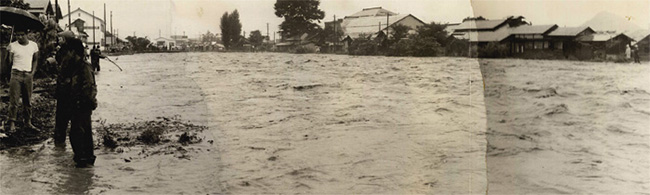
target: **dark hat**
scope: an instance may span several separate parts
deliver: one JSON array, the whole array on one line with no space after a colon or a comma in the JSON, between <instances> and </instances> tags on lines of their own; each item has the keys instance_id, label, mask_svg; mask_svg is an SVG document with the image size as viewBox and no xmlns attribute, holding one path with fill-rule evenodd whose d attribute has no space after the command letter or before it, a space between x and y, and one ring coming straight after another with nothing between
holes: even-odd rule
<instances>
[{"instance_id":1,"label":"dark hat","mask_svg":"<svg viewBox=\"0 0 650 195\"><path fill-rule=\"evenodd\" d=\"M82 41L78 39L74 38L69 40L68 39L66 46L70 49L77 55L80 56L84 56L85 52L85 50Z\"/></svg>"}]
</instances>

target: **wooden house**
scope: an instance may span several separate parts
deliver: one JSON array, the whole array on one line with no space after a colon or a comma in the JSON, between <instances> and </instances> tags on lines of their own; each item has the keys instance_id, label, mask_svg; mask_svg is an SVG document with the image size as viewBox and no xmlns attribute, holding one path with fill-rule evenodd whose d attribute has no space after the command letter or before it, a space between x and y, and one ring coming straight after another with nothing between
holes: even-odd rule
<instances>
[{"instance_id":1,"label":"wooden house","mask_svg":"<svg viewBox=\"0 0 650 195\"><path fill-rule=\"evenodd\" d=\"M595 33L595 31L589 27L560 27L548 34L548 37L552 39L551 43L553 50L561 51L564 58L567 59L589 59L593 56L587 51L582 49L581 44L578 43L576 39L583 36L590 35Z\"/></svg>"},{"instance_id":2,"label":"wooden house","mask_svg":"<svg viewBox=\"0 0 650 195\"><path fill-rule=\"evenodd\" d=\"M276 44L275 43L275 48L277 51L284 52L288 52L295 51L297 48L302 47L306 47L314 49L318 47L318 35L316 34L303 33L302 35L290 36L292 37L286 37L282 36L280 42Z\"/></svg>"},{"instance_id":3,"label":"wooden house","mask_svg":"<svg viewBox=\"0 0 650 195\"><path fill-rule=\"evenodd\" d=\"M650 34L647 35L636 43L635 46L636 47L638 48L639 55L641 59L646 61L650 60Z\"/></svg>"},{"instance_id":4,"label":"wooden house","mask_svg":"<svg viewBox=\"0 0 650 195\"><path fill-rule=\"evenodd\" d=\"M55 19L55 21L62 19L61 10L60 11L60 6L56 5L53 5L50 0L23 0L24 2L29 4L29 7L28 12L40 17L41 16L47 16L47 18Z\"/></svg>"},{"instance_id":5,"label":"wooden house","mask_svg":"<svg viewBox=\"0 0 650 195\"><path fill-rule=\"evenodd\" d=\"M561 52L554 50L553 39L547 35L559 27L556 25L522 25L511 29L510 28L508 42L511 56L527 58L555 58L555 56L561 56Z\"/></svg>"},{"instance_id":6,"label":"wooden house","mask_svg":"<svg viewBox=\"0 0 650 195\"><path fill-rule=\"evenodd\" d=\"M607 32L599 32L592 34L586 35L576 38L580 45L581 54L582 53L592 54L591 55L590 59L601 60L622 60L626 59L626 51L633 40L633 39L622 33L611 32L609 31Z\"/></svg>"}]
</instances>

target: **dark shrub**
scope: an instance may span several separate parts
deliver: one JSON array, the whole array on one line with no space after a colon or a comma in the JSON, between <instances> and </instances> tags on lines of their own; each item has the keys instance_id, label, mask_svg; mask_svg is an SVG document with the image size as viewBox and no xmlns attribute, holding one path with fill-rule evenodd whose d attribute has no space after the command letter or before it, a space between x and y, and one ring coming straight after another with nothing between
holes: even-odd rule
<instances>
[{"instance_id":1,"label":"dark shrub","mask_svg":"<svg viewBox=\"0 0 650 195\"><path fill-rule=\"evenodd\" d=\"M361 38L354 39L350 45L348 50L350 55L377 55L379 54L378 47L379 49L379 45L378 43L374 41L364 37L359 37Z\"/></svg>"},{"instance_id":2,"label":"dark shrub","mask_svg":"<svg viewBox=\"0 0 650 195\"><path fill-rule=\"evenodd\" d=\"M444 55L444 50L434 37L426 37L422 38L419 38L415 39L415 42L413 50L413 56L423 57L432 56L439 56Z\"/></svg>"},{"instance_id":3,"label":"dark shrub","mask_svg":"<svg viewBox=\"0 0 650 195\"><path fill-rule=\"evenodd\" d=\"M390 56L412 56L415 45L415 41L411 39L402 39L391 45L389 50L387 54Z\"/></svg>"},{"instance_id":4,"label":"dark shrub","mask_svg":"<svg viewBox=\"0 0 650 195\"><path fill-rule=\"evenodd\" d=\"M499 43L491 42L484 46L479 46L478 51L478 57L489 58L498 58L507 57L508 51L509 51L507 46Z\"/></svg>"}]
</instances>

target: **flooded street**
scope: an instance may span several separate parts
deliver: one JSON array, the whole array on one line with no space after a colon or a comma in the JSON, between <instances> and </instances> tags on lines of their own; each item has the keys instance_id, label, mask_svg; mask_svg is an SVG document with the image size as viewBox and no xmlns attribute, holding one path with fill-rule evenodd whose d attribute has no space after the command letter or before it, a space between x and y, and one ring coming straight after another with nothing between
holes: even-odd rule
<instances>
[{"instance_id":1,"label":"flooded street","mask_svg":"<svg viewBox=\"0 0 650 195\"><path fill-rule=\"evenodd\" d=\"M155 120L159 117L178 117L183 121L208 127L202 134L203 142L186 146L186 157L152 151L166 151L162 146L141 146L125 147L122 152L111 151L101 146L94 150L98 158L94 168L74 169L70 146L64 151L56 150L49 140L41 144L2 151L0 158L2 169L0 194L81 193L101 194L148 193L187 193L191 194L220 193L446 193L483 194L486 189L485 138L486 120L481 77L477 61L465 58L413 58L359 57L343 55L300 55L273 53L177 53L173 54L147 54L113 57L124 69L123 73L103 60L102 71L97 77L99 106L93 115L94 127L111 124ZM101 142L96 135L96 144Z\"/></svg>"}]
</instances>

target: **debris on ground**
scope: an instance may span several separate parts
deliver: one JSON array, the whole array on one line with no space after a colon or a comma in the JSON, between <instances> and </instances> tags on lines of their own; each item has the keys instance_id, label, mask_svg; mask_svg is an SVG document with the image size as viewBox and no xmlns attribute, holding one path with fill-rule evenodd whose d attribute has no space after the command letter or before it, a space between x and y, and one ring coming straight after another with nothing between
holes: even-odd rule
<instances>
[{"instance_id":1,"label":"debris on ground","mask_svg":"<svg viewBox=\"0 0 650 195\"><path fill-rule=\"evenodd\" d=\"M144 157L157 154L172 155L180 159L189 159L188 152L195 149L188 147L191 144L201 143L204 139L198 135L208 127L196 125L181 121L179 117L174 117L170 118L164 117L159 117L155 120L124 124L112 124L106 125L101 122L101 126L96 129L102 139L101 143L103 147L111 151L121 153L136 148L141 148L139 155Z\"/></svg>"},{"instance_id":2,"label":"debris on ground","mask_svg":"<svg viewBox=\"0 0 650 195\"><path fill-rule=\"evenodd\" d=\"M314 88L323 86L323 84L317 83L312 83L314 84L309 84L293 86L294 90L301 91Z\"/></svg>"}]
</instances>

